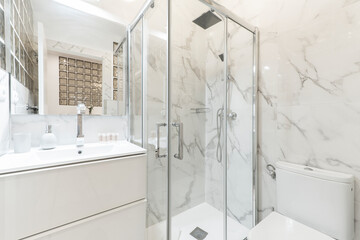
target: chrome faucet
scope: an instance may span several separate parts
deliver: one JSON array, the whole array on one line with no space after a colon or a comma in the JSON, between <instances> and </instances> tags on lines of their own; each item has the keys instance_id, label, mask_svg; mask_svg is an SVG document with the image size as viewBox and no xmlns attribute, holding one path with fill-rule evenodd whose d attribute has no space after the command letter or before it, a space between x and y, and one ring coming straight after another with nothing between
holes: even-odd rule
<instances>
[{"instance_id":1,"label":"chrome faucet","mask_svg":"<svg viewBox=\"0 0 360 240\"><path fill-rule=\"evenodd\" d=\"M83 125L83 115L84 115L86 111L86 107L85 104L81 103L78 103L77 110L77 132L76 145L77 147L81 147L84 146L84 142Z\"/></svg>"}]
</instances>

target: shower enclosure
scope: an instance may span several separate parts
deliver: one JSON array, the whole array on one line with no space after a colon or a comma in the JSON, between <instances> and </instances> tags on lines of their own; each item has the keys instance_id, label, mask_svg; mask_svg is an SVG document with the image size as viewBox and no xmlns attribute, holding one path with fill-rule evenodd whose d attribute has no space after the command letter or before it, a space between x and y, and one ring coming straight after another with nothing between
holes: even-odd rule
<instances>
[{"instance_id":1,"label":"shower enclosure","mask_svg":"<svg viewBox=\"0 0 360 240\"><path fill-rule=\"evenodd\" d=\"M149 240L172 239L203 239L207 240L244 239L249 229L257 223L257 160L257 128L256 123L257 111L258 31L225 8L210 0L149 0L128 29L128 92L127 115L129 119L129 140L147 149L148 153L147 227Z\"/></svg>"}]
</instances>

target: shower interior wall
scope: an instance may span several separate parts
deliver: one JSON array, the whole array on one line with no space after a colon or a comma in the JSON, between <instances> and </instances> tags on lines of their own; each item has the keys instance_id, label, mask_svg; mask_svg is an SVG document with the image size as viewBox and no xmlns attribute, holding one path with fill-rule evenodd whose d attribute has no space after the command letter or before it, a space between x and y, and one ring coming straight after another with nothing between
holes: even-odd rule
<instances>
[{"instance_id":1,"label":"shower interior wall","mask_svg":"<svg viewBox=\"0 0 360 240\"><path fill-rule=\"evenodd\" d=\"M171 207L173 216L205 202L221 211L223 210L223 162L219 163L216 158L217 135L216 126L216 111L223 106L225 98L224 79L224 64L218 56L224 52L224 20L205 30L196 25L192 21L203 13L210 10L200 3L194 4L192 0L173 1L171 12L172 21L171 30L171 79L171 121L182 122L184 126L184 160L172 159L171 186L172 190ZM229 55L229 69L233 77L229 86L229 107L238 114L237 120L228 123L228 155L229 159L228 174L228 214L246 226L251 227L251 105L252 81L252 76L248 76L252 61L252 39L240 28L232 28L229 23L229 42L233 41L237 43L229 46L237 54ZM151 33L156 28L153 17L158 14L150 13L144 17L144 47L146 55L144 63L146 87L146 124L147 137L146 146L148 150L148 226L166 220L167 183L167 158L155 159L155 126L157 122L166 122L166 40ZM171 139L172 149L176 149L177 137L176 131L172 131ZM162 133L160 144L162 152L166 151L165 133ZM204 113L194 113L193 108L210 109ZM158 11L166 11L160 6L166 4L161 0ZM246 77L246 81L240 80Z\"/></svg>"}]
</instances>

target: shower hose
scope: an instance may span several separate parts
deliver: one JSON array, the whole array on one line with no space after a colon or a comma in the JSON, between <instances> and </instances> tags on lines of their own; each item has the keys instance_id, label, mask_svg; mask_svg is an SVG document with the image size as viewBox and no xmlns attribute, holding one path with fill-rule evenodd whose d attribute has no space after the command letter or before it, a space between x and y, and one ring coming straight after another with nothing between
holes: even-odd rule
<instances>
[{"instance_id":1,"label":"shower hose","mask_svg":"<svg viewBox=\"0 0 360 240\"><path fill-rule=\"evenodd\" d=\"M223 108L219 108L217 111L217 122L216 120L217 126L217 140L216 157L218 162L221 163L222 161L222 154L221 137L222 133L223 117Z\"/></svg>"}]
</instances>

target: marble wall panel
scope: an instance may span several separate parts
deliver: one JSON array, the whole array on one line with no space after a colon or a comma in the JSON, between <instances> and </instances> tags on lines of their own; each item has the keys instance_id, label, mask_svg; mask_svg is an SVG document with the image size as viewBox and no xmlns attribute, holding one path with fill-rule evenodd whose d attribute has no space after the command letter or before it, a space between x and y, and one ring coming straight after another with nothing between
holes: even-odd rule
<instances>
[{"instance_id":1,"label":"marble wall panel","mask_svg":"<svg viewBox=\"0 0 360 240\"><path fill-rule=\"evenodd\" d=\"M0 156L7 153L9 149L10 137L10 130L9 132L10 127L9 98L9 74L3 70L1 68L0 71L0 109L1 113L0 124Z\"/></svg>"},{"instance_id":2,"label":"marble wall panel","mask_svg":"<svg viewBox=\"0 0 360 240\"><path fill-rule=\"evenodd\" d=\"M259 175L260 203L259 210L261 218L267 216L276 206L276 182L267 175L266 166L279 160L309 165L326 169L354 174L356 181L356 227L360 218L358 209L359 203L359 167L360 163L357 158L359 154L358 128L359 108L359 87L360 37L359 18L360 2L356 0L287 1L283 0L270 1L264 0L243 0L239 1L219 0L218 2L260 29L260 70L259 93ZM360 239L358 230L355 239Z\"/></svg>"},{"instance_id":3,"label":"marble wall panel","mask_svg":"<svg viewBox=\"0 0 360 240\"><path fill-rule=\"evenodd\" d=\"M50 123L53 127L53 133L56 135L59 145L75 144L76 140L77 127L76 116L74 115L62 115L58 116L54 115L15 115L11 117L11 130L12 134L21 132L30 133L31 135L32 147L39 147L40 145L41 136L44 134L46 125ZM123 117L103 116L85 116L83 128L85 137L85 142L89 143L98 142L98 133L119 133L119 140L125 140L127 131L127 118Z\"/></svg>"}]
</instances>

